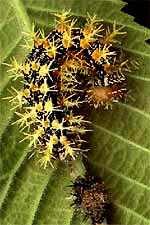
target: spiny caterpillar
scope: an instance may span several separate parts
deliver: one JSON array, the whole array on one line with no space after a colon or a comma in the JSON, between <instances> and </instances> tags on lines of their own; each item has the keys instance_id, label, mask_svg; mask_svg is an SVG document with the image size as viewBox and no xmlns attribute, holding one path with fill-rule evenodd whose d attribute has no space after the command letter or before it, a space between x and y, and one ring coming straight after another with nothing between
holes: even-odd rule
<instances>
[{"instance_id":1,"label":"spiny caterpillar","mask_svg":"<svg viewBox=\"0 0 150 225\"><path fill-rule=\"evenodd\" d=\"M24 88L20 91L13 89L17 95L9 100L14 103L16 107L23 108L23 113L15 112L20 118L16 121L23 130L28 129L31 133L25 132L25 139L30 139L34 147L36 152L42 155L40 162L45 168L48 164L52 164L53 159L67 160L75 159L79 152L82 152L81 146L83 141L80 137L86 132L85 123L83 116L75 114L75 110L84 102L89 102L96 107L103 105L107 108L111 103L124 98L127 92L126 85L126 77L124 72L130 71L126 60L123 60L122 52L112 45L118 41L114 39L116 35L126 33L119 31L123 28L116 28L115 23L111 32L109 26L105 32L96 17L89 17L85 26L80 28L75 27L76 19L68 19L70 12L62 12L64 13L55 15L58 19L55 29L46 36L40 31L32 35L34 41L34 45L31 51L25 60L24 64L19 65L15 59L13 60L11 72L14 72L15 79L22 76L24 80Z\"/></svg>"},{"instance_id":2,"label":"spiny caterpillar","mask_svg":"<svg viewBox=\"0 0 150 225\"><path fill-rule=\"evenodd\" d=\"M78 214L82 213L83 214L85 219L91 219L93 225L99 224L103 223L107 216L109 208L110 208L110 203L108 199L108 195L105 189L104 182L100 178L88 176L84 178L80 177L76 178L72 186L72 194L74 198L72 205L75 209L75 212Z\"/></svg>"}]
</instances>

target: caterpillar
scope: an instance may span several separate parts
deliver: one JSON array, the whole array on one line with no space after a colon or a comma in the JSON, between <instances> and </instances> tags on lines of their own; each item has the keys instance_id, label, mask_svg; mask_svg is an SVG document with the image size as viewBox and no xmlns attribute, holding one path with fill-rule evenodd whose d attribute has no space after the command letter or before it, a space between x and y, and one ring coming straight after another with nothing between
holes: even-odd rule
<instances>
[{"instance_id":1,"label":"caterpillar","mask_svg":"<svg viewBox=\"0 0 150 225\"><path fill-rule=\"evenodd\" d=\"M104 181L100 178L92 176L88 176L84 177L77 177L71 186L72 186L72 191L71 195L74 197L72 205L74 207L75 211L76 214L80 214L80 213L84 215L84 219L90 219L93 225L99 224L103 223L106 218L107 218L108 212L110 208L110 202L108 198L108 196L104 183Z\"/></svg>"},{"instance_id":2,"label":"caterpillar","mask_svg":"<svg viewBox=\"0 0 150 225\"><path fill-rule=\"evenodd\" d=\"M14 89L13 95L10 100L16 108L21 108L23 113L15 112L20 117L15 123L19 124L25 136L25 139L29 139L38 156L41 155L39 162L46 168L49 164L52 165L53 160L58 159L64 161L69 161L76 158L78 154L83 152L82 145L83 141L82 136L88 131L87 126L88 121L85 121L83 116L76 114L77 109L83 103L89 103L96 108L102 105L107 108L114 102L124 99L127 94L127 90L126 86L127 82L126 73L130 71L127 59L123 59L123 52L115 47L117 40L115 39L116 35L125 34L126 32L121 31L122 27L117 28L115 22L111 32L109 27L104 30L103 25L97 20L95 16L88 18L84 27L79 28L75 26L77 21L70 18L69 12L64 11L62 14L54 14L57 18L57 23L55 29L46 36L42 30L32 34L34 45L22 65L18 64L15 58L13 60L10 71L14 73L14 79L21 77L23 78L23 87L21 91Z\"/></svg>"}]
</instances>

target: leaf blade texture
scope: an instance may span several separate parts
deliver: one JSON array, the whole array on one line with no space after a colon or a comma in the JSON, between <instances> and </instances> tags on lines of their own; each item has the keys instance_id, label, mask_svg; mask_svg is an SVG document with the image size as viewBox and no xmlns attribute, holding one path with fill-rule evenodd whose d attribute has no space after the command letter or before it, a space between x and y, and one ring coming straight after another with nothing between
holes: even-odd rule
<instances>
[{"instance_id":1,"label":"leaf blade texture","mask_svg":"<svg viewBox=\"0 0 150 225\"><path fill-rule=\"evenodd\" d=\"M53 14L59 12L63 9L72 9L72 14L77 17L82 22L87 17L87 11L91 15L96 14L99 19L103 19L106 24L112 26L115 20L117 25L124 25L128 35L120 37L121 44L117 46L126 51L140 63L140 68L129 75L129 87L131 91L131 96L126 103L120 103L113 106L113 111L97 110L88 110L89 118L92 122L92 129L94 130L89 142L91 150L88 155L88 162L90 166L90 173L103 177L111 193L111 199L114 204L115 210L114 215L109 219L109 223L138 225L148 225L150 222L150 165L150 108L149 101L150 91L149 87L150 77L150 46L144 42L150 37L150 31L134 22L132 17L120 11L126 3L120 0L97 1L73 0L45 0L39 1L27 0L29 1L9 0L5 1L1 0L2 10L0 21L0 29L2 46L1 57L1 62L10 63L10 57L16 56L21 62L28 52L19 46L24 43L24 36L23 32L27 32L31 31L31 24L34 23L45 30L52 29L55 24ZM1 120L0 133L1 140L0 159L0 184L1 188L0 193L0 224L42 224L63 225L90 224L89 220L83 223L81 218L73 215L73 209L69 207L72 200L68 199L70 191L68 187L71 179L69 170L67 166L58 164L55 169L51 168L45 171L36 166L35 161L27 158L28 152L30 151L28 143L19 143L21 136L17 125L12 126L11 124L15 119L14 111L12 111L9 103L1 99L1 105L0 116ZM9 96L9 89L13 86L18 87L19 83L11 80L8 75L6 66L2 64L1 67L0 85L2 97ZM83 165L79 159L79 169L78 174L83 173Z\"/></svg>"}]
</instances>

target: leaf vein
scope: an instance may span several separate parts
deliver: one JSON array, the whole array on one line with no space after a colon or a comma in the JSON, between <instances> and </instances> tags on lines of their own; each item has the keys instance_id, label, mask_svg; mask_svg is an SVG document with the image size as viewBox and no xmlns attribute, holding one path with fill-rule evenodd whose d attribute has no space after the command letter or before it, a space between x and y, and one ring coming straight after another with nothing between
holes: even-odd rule
<instances>
[{"instance_id":1,"label":"leaf vein","mask_svg":"<svg viewBox=\"0 0 150 225\"><path fill-rule=\"evenodd\" d=\"M149 149L146 148L140 145L135 143L130 140L119 135L115 133L114 132L107 129L99 125L92 124L93 126L105 132L114 137L119 139L124 142L135 147L135 148L139 148L137 149L142 150L148 153L150 153Z\"/></svg>"},{"instance_id":2,"label":"leaf vein","mask_svg":"<svg viewBox=\"0 0 150 225\"><path fill-rule=\"evenodd\" d=\"M115 204L115 205L124 210L131 214L132 214L142 220L142 221L147 223L148 222L149 224L150 220L143 216L144 215L139 214L132 209L122 205L117 202L113 204Z\"/></svg>"},{"instance_id":3,"label":"leaf vein","mask_svg":"<svg viewBox=\"0 0 150 225\"><path fill-rule=\"evenodd\" d=\"M46 12L55 13L60 11L61 10L55 11L57 10L51 10L47 8L40 8L36 6L31 5L33 6L31 6L27 4L26 3L26 8L29 9L37 11ZM135 29L141 32L143 32L143 29L144 29L145 29L145 33L149 33L149 30L148 29L144 28L142 26L140 28L139 25L138 27L136 26L136 28L132 25L130 24L125 25L130 28ZM78 13L79 14L72 12L70 13L74 16L86 18L86 15ZM109 23L112 23L112 20L107 19L109 18L106 19L105 17L105 21ZM123 15L128 16L129 16L128 19L131 18L135 18L124 13L122 13ZM120 25L124 25L125 24L119 22L116 24ZM132 23L136 24L137 25L139 24L136 23L132 21ZM143 28L142 29L141 28L142 27Z\"/></svg>"},{"instance_id":4,"label":"leaf vein","mask_svg":"<svg viewBox=\"0 0 150 225\"><path fill-rule=\"evenodd\" d=\"M141 115L149 119L150 119L150 114L146 113L143 111L139 109L128 104L126 104L122 102L118 102L118 104L129 109L130 110L140 114Z\"/></svg>"},{"instance_id":5,"label":"leaf vein","mask_svg":"<svg viewBox=\"0 0 150 225\"><path fill-rule=\"evenodd\" d=\"M106 165L102 163L98 163L89 159L88 160L89 162L97 167L100 167L105 169L109 171L113 174L117 176L118 177L123 178L125 180L129 181L129 182L139 186L142 188L146 189L146 190L150 191L150 187L149 187L146 185L128 176L116 171L116 170L113 169L106 166L104 166Z\"/></svg>"}]
</instances>

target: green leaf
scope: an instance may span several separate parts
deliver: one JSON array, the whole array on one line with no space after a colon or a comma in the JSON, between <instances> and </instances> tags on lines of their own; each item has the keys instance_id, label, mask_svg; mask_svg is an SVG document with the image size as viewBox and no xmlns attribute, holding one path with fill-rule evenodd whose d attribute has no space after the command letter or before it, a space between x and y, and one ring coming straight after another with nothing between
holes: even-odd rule
<instances>
[{"instance_id":1,"label":"green leaf","mask_svg":"<svg viewBox=\"0 0 150 225\"><path fill-rule=\"evenodd\" d=\"M115 20L118 25L124 25L128 34L119 38L122 42L119 47L125 50L130 57L137 59L140 64L140 69L131 73L128 78L129 82L128 86L131 91L130 96L126 103L120 103L113 106L113 110L104 111L103 109L97 110L87 109L86 114L90 114L88 118L92 121L92 129L94 130L90 138L89 145L91 149L88 155L88 172L94 175L103 176L107 186L111 194L111 200L114 205L114 211L108 219L110 223L118 224L147 225L150 223L150 197L150 107L149 99L150 93L149 83L150 81L150 46L144 42L150 37L150 31L134 22L132 17L120 11L126 3L120 0L94 1L86 0L44 0L40 1L26 0L1 0L0 5L1 10L0 17L0 38L2 43L1 48L1 62L10 63L10 59L14 56L22 62L28 51L20 47L26 37L23 32L27 32L31 31L31 24L34 22L36 26L48 31L54 27L54 20L53 13L59 12L63 9L72 9L72 14L78 17L81 23L85 18L88 11L91 15L95 14L107 24L112 25ZM0 117L1 121L0 132L1 141L0 158L0 224L23 225L39 224L64 225L81 225L90 224L89 221L83 222L82 218L73 214L73 210L70 206L71 202L69 185L71 181L76 176L84 173L84 168L81 160L76 161L73 167L74 175L69 166L62 164L57 164L54 169L50 168L46 170L40 169L33 159L28 160L29 145L25 142L19 143L22 137L17 126L10 125L15 119L14 113L9 102L5 100L1 99L1 104ZM19 90L19 82L15 82L11 80L7 72L7 68L3 63L1 67L0 82L1 96L5 97L10 95L9 91L12 85Z\"/></svg>"}]
</instances>

